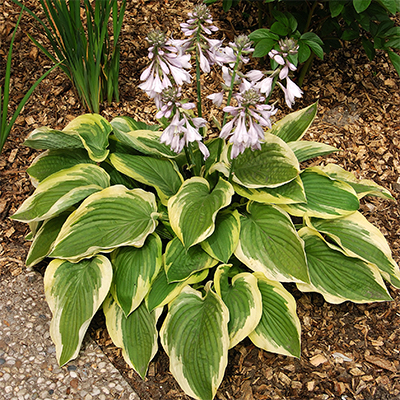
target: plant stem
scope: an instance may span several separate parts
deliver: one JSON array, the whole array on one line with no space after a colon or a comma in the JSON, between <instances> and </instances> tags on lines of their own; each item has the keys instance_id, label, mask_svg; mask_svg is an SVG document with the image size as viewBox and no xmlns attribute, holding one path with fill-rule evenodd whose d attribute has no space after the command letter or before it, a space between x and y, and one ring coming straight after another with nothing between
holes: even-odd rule
<instances>
[{"instance_id":1,"label":"plant stem","mask_svg":"<svg viewBox=\"0 0 400 400\"><path fill-rule=\"evenodd\" d=\"M316 55L312 52L310 56L301 68L298 80L298 84L300 88L301 87L303 83L304 79L306 75L309 71L312 65L313 60L315 56Z\"/></svg>"},{"instance_id":2,"label":"plant stem","mask_svg":"<svg viewBox=\"0 0 400 400\"><path fill-rule=\"evenodd\" d=\"M197 96L197 105L198 117L202 118L202 104L201 87L200 74L201 74L200 70L199 53L198 47L196 45L196 76ZM202 137L204 137L204 128L200 128L199 131Z\"/></svg>"},{"instance_id":3,"label":"plant stem","mask_svg":"<svg viewBox=\"0 0 400 400\"><path fill-rule=\"evenodd\" d=\"M188 166L188 170L190 170L190 169L193 164L192 165L192 160L191 155L189 149L190 144L189 142L189 146L184 146L184 149L187 162Z\"/></svg>"},{"instance_id":4,"label":"plant stem","mask_svg":"<svg viewBox=\"0 0 400 400\"><path fill-rule=\"evenodd\" d=\"M304 32L308 32L311 23L312 17L318 2L316 1L314 1L310 11L308 17L305 29L304 28Z\"/></svg>"},{"instance_id":5,"label":"plant stem","mask_svg":"<svg viewBox=\"0 0 400 400\"><path fill-rule=\"evenodd\" d=\"M232 98L233 90L236 76L236 72L238 68L241 59L241 55L242 51L239 51L238 55L237 56L236 62L233 69L231 80L230 89L228 95L227 102L226 106L229 106ZM221 140L218 147L217 160L219 160L222 150L222 142ZM222 124L221 128L225 125L228 112L225 112L224 115Z\"/></svg>"}]
</instances>

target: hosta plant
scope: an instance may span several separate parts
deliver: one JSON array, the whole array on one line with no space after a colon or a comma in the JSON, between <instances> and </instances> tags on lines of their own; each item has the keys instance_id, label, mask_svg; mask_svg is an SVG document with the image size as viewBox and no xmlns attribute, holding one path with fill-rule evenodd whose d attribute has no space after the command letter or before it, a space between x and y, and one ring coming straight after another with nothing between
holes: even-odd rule
<instances>
[{"instance_id":1,"label":"hosta plant","mask_svg":"<svg viewBox=\"0 0 400 400\"><path fill-rule=\"evenodd\" d=\"M330 303L387 301L391 299L384 281L400 289L400 271L382 234L359 213L360 198L369 195L392 199L389 191L368 180L359 180L336 164L306 167L303 162L336 150L331 146L302 139L317 113L317 103L290 114L271 126L269 118L275 110L263 102L265 78L260 71L239 72L252 48L248 38L240 37L226 48L216 41L206 39L206 34L216 30L206 9L198 7L182 27L187 38L176 43L158 32L149 34L151 64L142 74L142 88L155 100L159 110L157 117L164 128L147 125L124 115L109 121L97 114L82 115L71 122L61 131L45 127L35 129L24 142L29 147L47 150L37 157L28 170L36 189L11 218L30 224L32 244L26 262L29 268L50 257L44 278L46 298L52 311L51 336L55 344L58 362L63 365L77 356L85 333L95 313L102 307L109 334L129 364L143 379L160 343L170 358L170 370L183 390L192 398L204 400L213 399L224 375L230 349L247 337L260 349L294 357L301 357L301 330L295 300L285 284L293 283L304 292L319 292ZM189 60L181 50L195 51L197 76L210 70L210 65L225 62L223 87L228 93L219 137L204 138L206 120L194 114L194 104L180 99L180 85L189 79L187 72ZM225 101L222 92L209 96L217 105ZM289 105L293 100L290 83L284 94ZM290 68L283 63L281 79L286 78Z\"/></svg>"}]
</instances>

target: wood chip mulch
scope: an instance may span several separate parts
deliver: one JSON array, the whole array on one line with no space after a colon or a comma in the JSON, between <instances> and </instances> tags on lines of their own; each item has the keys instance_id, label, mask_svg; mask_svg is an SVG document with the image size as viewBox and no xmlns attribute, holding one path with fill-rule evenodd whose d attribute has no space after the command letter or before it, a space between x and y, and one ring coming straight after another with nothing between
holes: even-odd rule
<instances>
[{"instance_id":1,"label":"wood chip mulch","mask_svg":"<svg viewBox=\"0 0 400 400\"><path fill-rule=\"evenodd\" d=\"M217 396L219 400L312 399L400 400L400 291L388 287L394 301L390 302L358 305L347 302L340 305L330 305L318 294L303 294L291 287L298 304L298 312L302 325L302 356L300 360L271 354L257 348L247 339L230 351L228 368ZM319 100L318 115L306 138L337 146L340 153L316 160L314 164L337 163L360 178L368 178L389 189L396 200L400 199L400 78L382 51L370 62L357 42L331 53L322 61L317 59L303 85L304 97L295 104L297 110ZM28 226L8 219L33 190L25 171L38 152L22 146L23 139L35 128L44 125L62 129L69 121L85 112L80 105L69 81L60 71L54 71L37 89L17 120L0 158L0 278L25 273L24 261L30 245L24 239ZM129 0L121 42L120 103L104 107L101 114L109 119L119 115L127 115L154 124L154 106L137 87L140 74L147 62L145 35L150 29L159 28L178 36L179 23L184 21L194 1L165 0L161 1ZM168 359L161 350L152 362L146 380L142 381L127 365L105 331L103 318L100 312L96 317L91 332L108 356L142 399L188 399L168 371ZM14 111L24 94L33 83L52 64L33 45L26 33L46 42L30 17L24 14L16 39L13 55L12 85L10 112ZM363 214L382 231L389 243L396 261L400 263L400 223L398 202L366 197L361 206ZM230 41L237 33L249 33L257 27L256 11L245 1L237 9L224 14L218 5L211 6L214 21L221 29L218 34ZM3 79L8 48L19 11L10 0L0 0L0 84ZM211 93L219 90L218 70L214 70L205 85ZM289 111L280 96L276 96L283 115ZM37 0L25 0L29 8L39 10ZM400 15L395 20L400 26ZM258 66L256 60L250 68Z\"/></svg>"}]
</instances>

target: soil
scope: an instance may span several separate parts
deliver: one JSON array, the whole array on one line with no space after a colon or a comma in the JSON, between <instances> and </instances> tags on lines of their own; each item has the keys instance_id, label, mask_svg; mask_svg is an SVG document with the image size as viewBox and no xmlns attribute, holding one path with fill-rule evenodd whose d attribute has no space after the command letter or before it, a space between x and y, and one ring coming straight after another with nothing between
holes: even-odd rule
<instances>
[{"instance_id":1,"label":"soil","mask_svg":"<svg viewBox=\"0 0 400 400\"><path fill-rule=\"evenodd\" d=\"M347 302L340 305L330 305L318 294L303 294L290 287L297 300L298 312L302 325L302 355L300 360L272 354L259 349L246 339L230 351L228 368L216 398L249 400L254 399L321 399L400 400L400 291L389 287L393 302L358 305ZM337 163L360 178L368 178L390 190L398 202L400 197L400 80L385 53L379 52L372 62L367 57L357 41L334 51L321 60L316 59L303 84L304 97L295 104L295 110L319 101L318 116L307 134L307 138L336 146L340 151L333 155L315 160L314 164ZM70 83L61 70L56 70L37 88L19 116L0 157L0 278L27 273L23 263L30 244L24 238L28 231L27 225L8 219L33 191L25 170L39 153L22 145L23 141L34 128L45 126L61 129L71 120L84 112ZM120 87L121 103L103 106L101 114L109 119L119 115L128 115L144 122L155 123L153 103L137 88L140 74L147 62L146 32L157 27L178 36L179 26L195 1L183 0L129 0L121 40ZM168 359L161 349L150 365L148 376L144 381L126 365L119 350L112 343L104 327L103 316L98 312L92 325L91 334L142 399L190 399L181 390L168 370ZM25 93L38 77L51 66L51 62L37 50L26 34L30 34L45 43L45 39L29 16L25 13L15 40L12 68L12 86L9 109L12 114ZM400 228L399 207L397 202L368 197L362 201L361 210L365 216L383 232L392 250L394 259L400 262ZM229 40L239 33L249 33L257 27L256 12L247 2L242 2L239 9L224 13L218 4L211 6L215 24L221 28L218 35ZM10 0L0 0L0 85L3 81L7 52L19 10ZM219 80L216 68L204 83L210 93L218 91ZM289 111L279 94L276 101L282 116ZM25 0L24 4L33 10L40 11L37 0ZM255 60L248 69L256 68L259 61ZM399 26L400 16L396 15L396 21Z\"/></svg>"}]
</instances>

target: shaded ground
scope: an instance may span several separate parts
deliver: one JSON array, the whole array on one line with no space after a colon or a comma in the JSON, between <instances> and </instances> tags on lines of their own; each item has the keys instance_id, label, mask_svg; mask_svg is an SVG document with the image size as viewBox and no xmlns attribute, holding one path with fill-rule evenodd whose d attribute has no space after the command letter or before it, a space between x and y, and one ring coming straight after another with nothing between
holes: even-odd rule
<instances>
[{"instance_id":1,"label":"shaded ground","mask_svg":"<svg viewBox=\"0 0 400 400\"><path fill-rule=\"evenodd\" d=\"M298 311L302 325L302 356L300 360L274 355L255 348L249 340L243 342L230 351L230 360L224 380L217 395L217 399L321 399L400 400L400 292L390 289L394 302L363 305L348 304L328 305L321 296L292 291L298 300ZM314 164L335 162L362 178L369 178L389 189L396 199L400 198L400 80L384 53L379 53L374 61L370 62L356 43L332 53L323 61L317 60L303 86L304 98L296 104L296 110L319 100L318 117L308 133L308 138L337 146L341 152L318 161ZM52 73L38 88L18 119L0 158L0 278L25 273L24 262L29 245L24 239L28 226L8 219L33 189L24 171L38 153L21 145L24 139L34 128L45 125L61 129L73 118L83 113L70 83L58 70ZM120 80L121 102L104 108L101 114L109 119L118 115L127 115L154 124L154 106L137 87L140 74L147 62L146 31L156 28L177 32L179 24L186 19L186 13L193 1L158 1L130 0L122 33L121 73ZM105 331L102 316L100 312L90 332L142 399L187 399L168 371L168 360L161 350L150 366L148 377L144 382L127 366ZM30 18L24 16L16 40L13 58L13 75L10 111L14 110L28 88L52 64L32 45L25 32L41 37ZM400 221L398 203L368 197L362 204L363 214L384 233L391 247L395 261L400 262ZM224 14L216 5L211 8L217 26L221 27L219 35L228 39L241 32L247 33L256 28L256 22L248 8ZM10 0L0 0L0 79L4 75L5 57L19 11ZM211 92L218 90L218 70L214 70L204 85ZM26 0L25 4L34 10L38 1ZM279 98L278 104L283 114L289 111Z\"/></svg>"}]
</instances>

